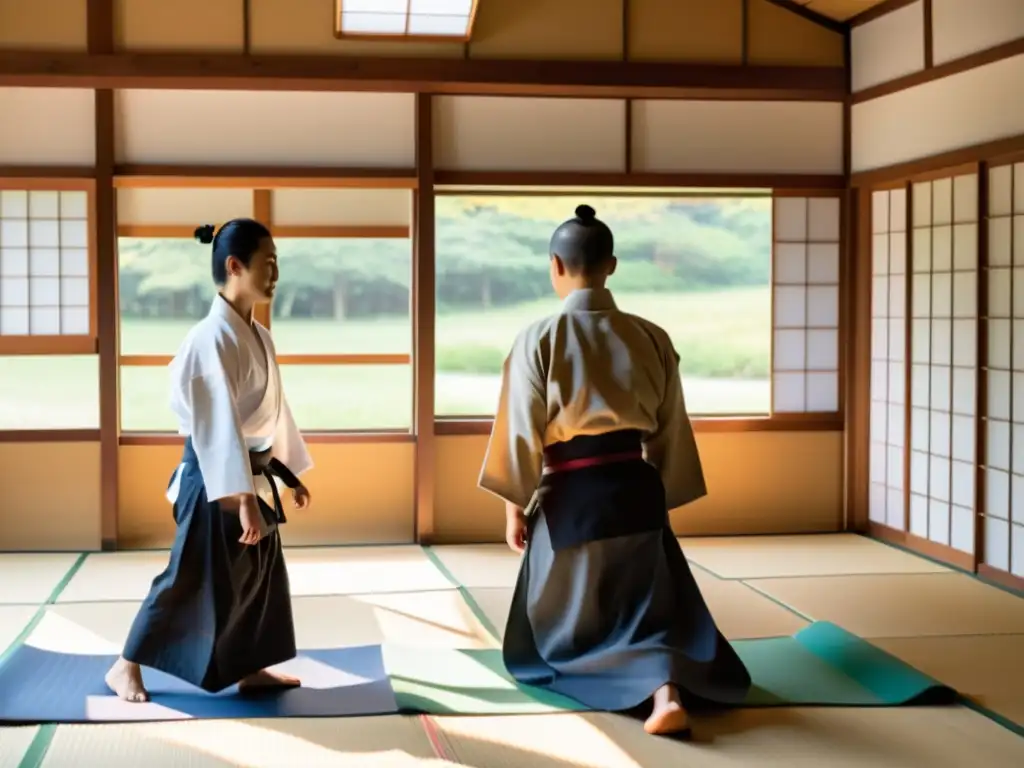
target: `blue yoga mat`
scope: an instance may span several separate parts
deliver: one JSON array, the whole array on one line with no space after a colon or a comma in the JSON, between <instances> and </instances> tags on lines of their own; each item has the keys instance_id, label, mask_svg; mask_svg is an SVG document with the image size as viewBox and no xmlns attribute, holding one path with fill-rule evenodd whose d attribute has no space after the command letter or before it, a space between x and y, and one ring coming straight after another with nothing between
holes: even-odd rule
<instances>
[{"instance_id":1,"label":"blue yoga mat","mask_svg":"<svg viewBox=\"0 0 1024 768\"><path fill-rule=\"evenodd\" d=\"M156 670L144 669L145 683L152 697L149 704L125 703L114 697L104 683L104 676L117 656L60 654L24 645L13 652L0 669L0 723L53 723L148 721L168 719L195 719L310 717L392 714L400 711L384 668L380 645L336 649L300 651L298 658L279 667L282 672L294 674L304 680L301 689L241 695L235 686L213 695Z\"/></svg>"}]
</instances>

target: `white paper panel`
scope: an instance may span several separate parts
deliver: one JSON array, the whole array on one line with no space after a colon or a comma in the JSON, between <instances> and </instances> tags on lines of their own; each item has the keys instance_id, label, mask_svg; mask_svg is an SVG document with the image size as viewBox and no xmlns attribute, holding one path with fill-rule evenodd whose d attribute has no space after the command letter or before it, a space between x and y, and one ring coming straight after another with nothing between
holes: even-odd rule
<instances>
[{"instance_id":1,"label":"white paper panel","mask_svg":"<svg viewBox=\"0 0 1024 768\"><path fill-rule=\"evenodd\" d=\"M85 89L43 88L12 88L0 87L0 165L49 165L92 166L95 162L95 128L94 91Z\"/></svg>"},{"instance_id":2,"label":"white paper panel","mask_svg":"<svg viewBox=\"0 0 1024 768\"><path fill-rule=\"evenodd\" d=\"M985 546L982 555L988 565L1006 571L1012 570L1014 560L1022 556L1012 550L1011 540L1014 527L1008 523L1018 509L1024 522L1024 351L1024 274L1024 270L1010 267L1017 234L1014 230L1015 189L1024 179L1014 166L1002 166L989 169L988 309L987 408L984 435L986 465L984 523Z\"/></svg>"},{"instance_id":3,"label":"white paper panel","mask_svg":"<svg viewBox=\"0 0 1024 768\"><path fill-rule=\"evenodd\" d=\"M843 172L843 124L842 105L836 102L796 102L635 100L632 109L633 166L636 171L663 172L706 172L830 174ZM575 143L582 140L578 126L586 123L575 112L568 121L567 128ZM546 137L558 126L544 125L539 128ZM618 160L620 155L612 152L606 160Z\"/></svg>"},{"instance_id":4,"label":"white paper panel","mask_svg":"<svg viewBox=\"0 0 1024 768\"><path fill-rule=\"evenodd\" d=\"M887 488L883 483L878 483L872 482L869 491L869 517L871 521L881 524L886 524L886 519ZM875 444L872 444L872 450L880 447ZM880 449L884 457L884 444Z\"/></svg>"},{"instance_id":5,"label":"white paper panel","mask_svg":"<svg viewBox=\"0 0 1024 768\"><path fill-rule=\"evenodd\" d=\"M919 0L910 5L882 16L865 24L853 27L851 32L852 88L854 92L903 76L922 70L925 62L924 51L924 28L923 3Z\"/></svg>"},{"instance_id":6,"label":"white paper panel","mask_svg":"<svg viewBox=\"0 0 1024 768\"><path fill-rule=\"evenodd\" d=\"M186 225L195 227L205 223L221 224L233 218L253 216L253 191L248 189L193 188L120 188L116 192L118 223L124 225Z\"/></svg>"},{"instance_id":7,"label":"white paper panel","mask_svg":"<svg viewBox=\"0 0 1024 768\"><path fill-rule=\"evenodd\" d=\"M937 65L997 46L1024 36L1024 4L1017 0L932 0L933 61Z\"/></svg>"},{"instance_id":8,"label":"white paper panel","mask_svg":"<svg viewBox=\"0 0 1024 768\"><path fill-rule=\"evenodd\" d=\"M548 171L600 171L619 172L625 170L625 101L610 99L530 98L468 96L440 96L434 98L434 161L437 168L451 170Z\"/></svg>"},{"instance_id":9,"label":"white paper panel","mask_svg":"<svg viewBox=\"0 0 1024 768\"><path fill-rule=\"evenodd\" d=\"M1024 162L1017 162L1014 166L1013 212L1016 214L1024 214Z\"/></svg>"},{"instance_id":10,"label":"white paper panel","mask_svg":"<svg viewBox=\"0 0 1024 768\"><path fill-rule=\"evenodd\" d=\"M1015 524L1011 526L1011 558L1010 571L1013 575L1024 578L1024 526Z\"/></svg>"},{"instance_id":11,"label":"white paper panel","mask_svg":"<svg viewBox=\"0 0 1024 768\"><path fill-rule=\"evenodd\" d=\"M87 193L83 191L1 190L0 195L0 336L88 335L90 331L90 294L87 214L89 209Z\"/></svg>"},{"instance_id":12,"label":"white paper panel","mask_svg":"<svg viewBox=\"0 0 1024 768\"><path fill-rule=\"evenodd\" d=\"M904 454L906 443L915 436L906 434L907 397L906 392L906 287L908 278L905 246L906 196L903 190L879 190L872 193L872 258L873 270L871 380L871 419L869 427L872 450L885 450L885 461L877 460L877 466L872 466L872 480L878 488L871 520L899 530L907 528L904 495ZM911 462L911 486L927 484L927 470L923 479L920 459ZM915 421L913 410L910 421L921 431L920 420Z\"/></svg>"},{"instance_id":13,"label":"white paper panel","mask_svg":"<svg viewBox=\"0 0 1024 768\"><path fill-rule=\"evenodd\" d=\"M1010 568L1010 523L988 516L984 522L985 549L984 554L985 562L991 566L1008 572Z\"/></svg>"},{"instance_id":14,"label":"white paper panel","mask_svg":"<svg viewBox=\"0 0 1024 768\"><path fill-rule=\"evenodd\" d=\"M774 333L773 356L773 408L775 412L837 412L839 408L839 228L840 206L837 198L778 197L774 199L773 230L774 234L773 299Z\"/></svg>"},{"instance_id":15,"label":"white paper panel","mask_svg":"<svg viewBox=\"0 0 1024 768\"><path fill-rule=\"evenodd\" d=\"M877 190L872 193L872 232L875 234L883 234L888 232L889 222L890 192L886 190ZM886 268L882 273L887 272Z\"/></svg>"},{"instance_id":16,"label":"white paper panel","mask_svg":"<svg viewBox=\"0 0 1024 768\"><path fill-rule=\"evenodd\" d=\"M413 94L386 93L254 91L154 90L133 89L116 92L117 136L117 162L140 164L186 164L288 166L413 168L415 160L415 102Z\"/></svg>"},{"instance_id":17,"label":"white paper panel","mask_svg":"<svg viewBox=\"0 0 1024 768\"><path fill-rule=\"evenodd\" d=\"M911 419L911 446L922 454L912 465L912 489L922 498L915 510L912 503L911 528L933 541L971 553L974 546L974 475L976 463L976 406L978 373L977 326L978 322L977 175L973 174L914 184L913 195L913 256L911 344L913 362L911 396L914 407ZM1002 340L997 331L989 343L1004 345L1004 359L1010 355L1008 340Z\"/></svg>"},{"instance_id":18,"label":"white paper panel","mask_svg":"<svg viewBox=\"0 0 1024 768\"><path fill-rule=\"evenodd\" d=\"M773 410L777 412L801 412L805 410L807 401L806 392L806 375L802 372L775 372L773 376Z\"/></svg>"},{"instance_id":19,"label":"white paper panel","mask_svg":"<svg viewBox=\"0 0 1024 768\"><path fill-rule=\"evenodd\" d=\"M777 243L805 243L809 240L808 219L809 202L807 198L797 197L785 197L774 200L773 205L774 213L773 218L774 238Z\"/></svg>"},{"instance_id":20,"label":"white paper panel","mask_svg":"<svg viewBox=\"0 0 1024 768\"><path fill-rule=\"evenodd\" d=\"M1014 165L1003 165L988 169L989 187L988 210L989 216L997 217L1008 216L1013 212L1013 187Z\"/></svg>"},{"instance_id":21,"label":"white paper panel","mask_svg":"<svg viewBox=\"0 0 1024 768\"><path fill-rule=\"evenodd\" d=\"M883 167L1024 133L1024 99L1019 98L1020 83L1024 81L1024 55L1018 55L855 105L851 109L852 164L854 172Z\"/></svg>"},{"instance_id":22,"label":"white paper panel","mask_svg":"<svg viewBox=\"0 0 1024 768\"><path fill-rule=\"evenodd\" d=\"M279 189L272 192L273 225L341 226L374 226L386 225L411 226L412 197L410 190L396 189Z\"/></svg>"}]
</instances>

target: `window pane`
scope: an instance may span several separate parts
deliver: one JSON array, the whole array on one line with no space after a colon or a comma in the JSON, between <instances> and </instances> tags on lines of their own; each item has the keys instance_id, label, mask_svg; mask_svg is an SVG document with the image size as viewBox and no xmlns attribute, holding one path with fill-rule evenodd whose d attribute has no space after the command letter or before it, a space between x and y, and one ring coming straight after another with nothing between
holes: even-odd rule
<instances>
[{"instance_id":1,"label":"window pane","mask_svg":"<svg viewBox=\"0 0 1024 768\"><path fill-rule=\"evenodd\" d=\"M99 429L99 398L98 355L68 356L30 355L0 357L0 429Z\"/></svg>"},{"instance_id":2,"label":"window pane","mask_svg":"<svg viewBox=\"0 0 1024 768\"><path fill-rule=\"evenodd\" d=\"M120 332L121 355L173 355L190 328L208 313L216 290L211 278L211 247L188 239L122 237L118 239L119 262Z\"/></svg>"},{"instance_id":3,"label":"window pane","mask_svg":"<svg viewBox=\"0 0 1024 768\"><path fill-rule=\"evenodd\" d=\"M292 412L300 429L314 431L409 429L412 423L412 370L410 365L283 365L281 369L285 389Z\"/></svg>"},{"instance_id":4,"label":"window pane","mask_svg":"<svg viewBox=\"0 0 1024 768\"><path fill-rule=\"evenodd\" d=\"M168 370L166 366L121 366L120 372L121 404L121 430L129 432L177 432L177 421L170 410Z\"/></svg>"},{"instance_id":5,"label":"window pane","mask_svg":"<svg viewBox=\"0 0 1024 768\"><path fill-rule=\"evenodd\" d=\"M608 284L622 310L640 315L662 326L670 335L679 354L688 409L691 414L767 414L770 408L772 201L767 197L705 197L523 196L442 196L436 199L437 274L436 413L441 416L494 414L502 364L518 331L530 322L560 309L549 280L548 243L553 230L585 199L614 230L619 267Z\"/></svg>"},{"instance_id":6,"label":"window pane","mask_svg":"<svg viewBox=\"0 0 1024 768\"><path fill-rule=\"evenodd\" d=\"M409 429L412 422L412 371L409 365L283 365L281 371L288 402L300 429L309 431ZM122 366L121 374L122 430L142 432L177 432L177 423L170 410L168 372L165 366Z\"/></svg>"},{"instance_id":7,"label":"window pane","mask_svg":"<svg viewBox=\"0 0 1024 768\"><path fill-rule=\"evenodd\" d=\"M411 348L410 280L412 247L410 239L346 239L290 238L276 240L279 258L280 276L272 307L272 324L275 344L279 354L409 353Z\"/></svg>"}]
</instances>

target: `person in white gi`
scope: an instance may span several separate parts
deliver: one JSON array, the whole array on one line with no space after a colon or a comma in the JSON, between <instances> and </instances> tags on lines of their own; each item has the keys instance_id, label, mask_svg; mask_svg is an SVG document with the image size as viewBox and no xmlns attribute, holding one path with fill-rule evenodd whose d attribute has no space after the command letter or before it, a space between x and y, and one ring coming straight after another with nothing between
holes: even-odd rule
<instances>
[{"instance_id":1,"label":"person in white gi","mask_svg":"<svg viewBox=\"0 0 1024 768\"><path fill-rule=\"evenodd\" d=\"M285 522L278 480L293 491L296 508L308 508L311 494L298 478L313 465L285 397L270 331L252 319L254 305L271 300L279 274L274 241L267 227L251 219L235 219L219 228L204 226L195 230L198 241L212 246L212 273L219 290L208 315L188 333L169 368L171 406L186 441L183 455L170 480L166 496L172 502L177 529L167 568L155 580L135 619L121 657L105 676L106 684L119 698L136 703L150 700L142 678L141 666L163 671L213 693L237 684L240 690L299 686L301 681L268 668L297 656L289 584L278 526Z\"/></svg>"}]
</instances>

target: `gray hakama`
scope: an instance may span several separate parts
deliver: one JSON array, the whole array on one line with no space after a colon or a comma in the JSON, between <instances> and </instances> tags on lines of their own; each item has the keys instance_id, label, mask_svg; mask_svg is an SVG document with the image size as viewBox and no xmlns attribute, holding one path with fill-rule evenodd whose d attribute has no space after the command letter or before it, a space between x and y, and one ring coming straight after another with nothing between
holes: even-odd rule
<instances>
[{"instance_id":1,"label":"gray hakama","mask_svg":"<svg viewBox=\"0 0 1024 768\"><path fill-rule=\"evenodd\" d=\"M732 705L743 703L751 683L744 664L716 626L668 522L663 489L657 471L641 459L639 438L634 436L637 458L546 474L529 524L528 547L520 569L504 637L503 654L507 669L516 680L565 695L593 709L615 711L634 709L665 683L675 683L685 699ZM557 454L582 446L591 457L606 449L619 453L625 432L553 445L548 452L559 465Z\"/></svg>"},{"instance_id":2,"label":"gray hakama","mask_svg":"<svg viewBox=\"0 0 1024 768\"><path fill-rule=\"evenodd\" d=\"M502 389L479 486L528 513L528 542L514 594L503 644L505 665L516 680L564 694L596 710L633 710L666 683L675 683L685 701L733 705L743 703L752 682L744 664L717 628L670 527L667 513L707 494L693 429L687 416L678 368L680 360L663 328L618 310L608 289L586 289L569 294L560 313L532 324L519 334L504 366Z\"/></svg>"}]
</instances>

